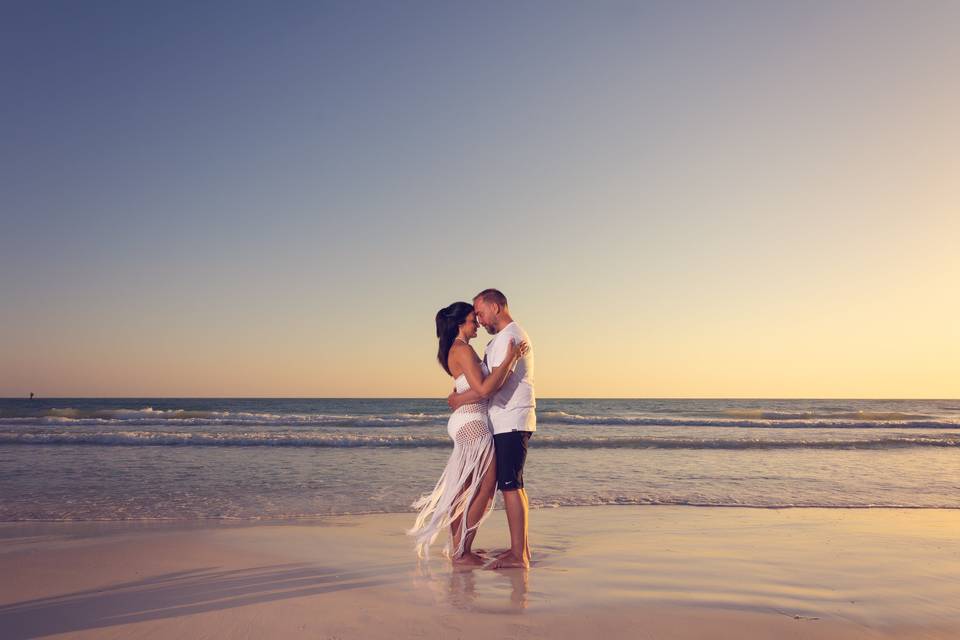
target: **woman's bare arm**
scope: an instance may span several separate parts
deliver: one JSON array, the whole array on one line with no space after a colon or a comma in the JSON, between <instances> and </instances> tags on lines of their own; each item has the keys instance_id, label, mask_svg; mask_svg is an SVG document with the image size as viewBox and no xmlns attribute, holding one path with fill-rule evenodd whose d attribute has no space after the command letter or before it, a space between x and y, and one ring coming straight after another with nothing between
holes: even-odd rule
<instances>
[{"instance_id":1,"label":"woman's bare arm","mask_svg":"<svg viewBox=\"0 0 960 640\"><path fill-rule=\"evenodd\" d=\"M515 344L511 342L507 356L499 366L494 368L486 378L483 377L480 362L471 348L465 345L456 347L456 351L451 351L452 361L456 363L465 375L471 388L462 394L458 394L458 404L461 405L467 402L473 402L490 397L503 385L512 370L513 366L526 350L526 343Z\"/></svg>"}]
</instances>

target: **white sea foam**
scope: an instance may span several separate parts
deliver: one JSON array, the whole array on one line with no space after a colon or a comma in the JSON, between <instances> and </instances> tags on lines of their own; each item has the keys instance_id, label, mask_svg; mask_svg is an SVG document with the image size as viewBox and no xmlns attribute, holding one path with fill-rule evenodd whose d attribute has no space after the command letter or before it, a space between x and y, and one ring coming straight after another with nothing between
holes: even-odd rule
<instances>
[{"instance_id":1,"label":"white sea foam","mask_svg":"<svg viewBox=\"0 0 960 640\"><path fill-rule=\"evenodd\" d=\"M0 414L0 424L15 425L71 425L82 426L113 425L137 427L172 425L189 426L273 426L362 428L369 427L413 427L445 424L449 414L445 412L390 412L381 414L264 412L158 409L149 406L140 408L83 409L68 407L49 409L38 415ZM760 409L726 409L711 415L692 416L676 415L630 415L613 412L602 414L580 414L556 410L538 410L538 419L541 425L601 426L608 427L689 427L804 429L860 429L883 428L916 429L960 429L960 417L937 416L920 413L880 411L825 411L791 412Z\"/></svg>"},{"instance_id":2,"label":"white sea foam","mask_svg":"<svg viewBox=\"0 0 960 640\"><path fill-rule=\"evenodd\" d=\"M731 417L752 418L766 420L827 420L834 419L866 421L870 422L881 421L926 421L935 420L936 416L925 414L883 411L820 411L790 412L761 409L743 409L737 408L722 410L722 415Z\"/></svg>"},{"instance_id":3,"label":"white sea foam","mask_svg":"<svg viewBox=\"0 0 960 640\"><path fill-rule=\"evenodd\" d=\"M335 514L406 511L417 495L431 488L452 446L445 429L448 412L441 398L435 400L69 399L46 401L0 400L0 521L23 520L263 519L325 516ZM956 401L720 400L547 400L538 409L538 431L532 440L526 478L533 506L648 505L778 508L960 508L957 459L960 442L960 408Z\"/></svg>"},{"instance_id":4,"label":"white sea foam","mask_svg":"<svg viewBox=\"0 0 960 640\"><path fill-rule=\"evenodd\" d=\"M39 430L0 430L0 444L135 446L254 446L339 448L380 447L412 448L452 447L451 441L446 435L398 434L344 434L324 432L287 432L265 431L229 432L191 431L142 431L126 430L88 431L74 429L61 431ZM809 439L713 438L634 436L537 435L534 442L537 448L566 448L589 449L609 448L642 449L875 449L914 447L960 447L960 432L935 435L885 435L881 437L830 439Z\"/></svg>"},{"instance_id":5,"label":"white sea foam","mask_svg":"<svg viewBox=\"0 0 960 640\"><path fill-rule=\"evenodd\" d=\"M108 424L122 424L146 426L158 426L169 424L198 426L235 425L282 425L315 426L369 427L412 426L445 422L449 414L425 413L390 413L381 415L277 413L230 411L204 411L179 409L159 410L148 407L137 409L81 409L69 408L52 408L40 415L0 415L0 423L15 424L85 425Z\"/></svg>"},{"instance_id":6,"label":"white sea foam","mask_svg":"<svg viewBox=\"0 0 960 640\"><path fill-rule=\"evenodd\" d=\"M894 419L891 414L875 414L887 416L882 418L872 418L865 414L859 419L848 419L861 415L857 413L837 414L783 414L777 417L770 417L772 412L741 412L755 417L748 418L722 418L610 415L583 415L567 413L562 411L538 411L538 420L547 424L621 426L667 426L749 428L835 429L903 428L926 429L960 429L960 419Z\"/></svg>"},{"instance_id":7,"label":"white sea foam","mask_svg":"<svg viewBox=\"0 0 960 640\"><path fill-rule=\"evenodd\" d=\"M0 432L0 444L76 445L129 446L275 446L298 447L414 447L450 446L449 438L402 435L392 436L316 433L239 432L153 431L105 431L97 432L72 430L66 431Z\"/></svg>"},{"instance_id":8,"label":"white sea foam","mask_svg":"<svg viewBox=\"0 0 960 640\"><path fill-rule=\"evenodd\" d=\"M913 504L890 501L865 504L852 501L827 502L814 500L806 501L779 501L772 499L765 501L750 500L744 501L716 498L662 497L622 495L601 495L588 497L556 498L543 500L531 499L530 507L535 508L544 508L627 505L646 506L726 507L768 509L803 508L847 508L858 509L885 508L908 509L960 509L956 504L942 503L919 506Z\"/></svg>"},{"instance_id":9,"label":"white sea foam","mask_svg":"<svg viewBox=\"0 0 960 640\"><path fill-rule=\"evenodd\" d=\"M772 499L765 501L742 501L696 497L664 496L600 495L602 496L568 497L548 496L542 499L531 498L530 505L531 510L547 509L610 506L639 507L666 507L768 509L932 509L960 510L956 503L936 502L921 505L891 501L881 501L866 503L851 501L824 502L815 500L779 501ZM53 513L38 515L0 512L0 522L178 522L185 520L200 520L250 522L324 519L330 516L357 516L390 513L401 513L411 511L397 504L378 508L309 512L298 510L279 510L268 513L239 512L235 514L205 514L186 517L182 514L166 515L147 511L125 512L101 512L91 508L58 515Z\"/></svg>"}]
</instances>

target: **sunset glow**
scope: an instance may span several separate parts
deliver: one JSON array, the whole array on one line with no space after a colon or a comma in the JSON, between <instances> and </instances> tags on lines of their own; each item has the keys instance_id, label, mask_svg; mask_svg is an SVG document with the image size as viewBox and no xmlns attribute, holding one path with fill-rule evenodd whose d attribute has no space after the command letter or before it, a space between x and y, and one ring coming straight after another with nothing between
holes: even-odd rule
<instances>
[{"instance_id":1,"label":"sunset glow","mask_svg":"<svg viewBox=\"0 0 960 640\"><path fill-rule=\"evenodd\" d=\"M536 349L538 395L545 397L957 397L960 393L960 118L958 3L840 3L683 5L653 2L591 8L587 4L474 7L469 16L442 6L420 15L399 5L370 9L317 5L222 9L190 7L190 15L152 15L135 6L52 19L40 5L4 20L4 94L1 159L6 174L0 243L0 396L148 396L437 397L451 385L435 361L435 310L491 286L504 290Z\"/></svg>"}]
</instances>

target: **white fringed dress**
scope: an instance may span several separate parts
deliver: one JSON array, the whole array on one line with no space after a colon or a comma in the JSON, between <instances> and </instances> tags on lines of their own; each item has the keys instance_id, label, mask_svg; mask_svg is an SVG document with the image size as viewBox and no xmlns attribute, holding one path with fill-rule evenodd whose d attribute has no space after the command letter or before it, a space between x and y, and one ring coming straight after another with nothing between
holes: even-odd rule
<instances>
[{"instance_id":1,"label":"white fringed dress","mask_svg":"<svg viewBox=\"0 0 960 640\"><path fill-rule=\"evenodd\" d=\"M448 422L448 432L454 443L454 449L440 478L432 492L421 497L412 505L418 512L414 527L406 532L416 538L416 550L419 558L429 558L429 548L441 531L446 530L460 517L463 530L458 547L451 551L449 542L443 551L452 558L459 558L464 552L465 534L478 528L490 513L491 509L487 509L479 520L467 529L465 525L468 511L479 488L483 476L494 457L493 434L488 415L486 400L462 406L452 413ZM461 394L471 388L465 375L461 374L455 381L456 391ZM484 375L488 374L485 363L482 367Z\"/></svg>"}]
</instances>

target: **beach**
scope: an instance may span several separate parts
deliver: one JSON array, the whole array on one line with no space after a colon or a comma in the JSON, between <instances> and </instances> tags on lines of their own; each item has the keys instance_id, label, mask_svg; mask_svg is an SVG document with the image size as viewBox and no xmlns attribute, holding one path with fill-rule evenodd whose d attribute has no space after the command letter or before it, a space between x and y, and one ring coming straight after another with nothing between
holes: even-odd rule
<instances>
[{"instance_id":1,"label":"beach","mask_svg":"<svg viewBox=\"0 0 960 640\"><path fill-rule=\"evenodd\" d=\"M960 511L945 509L777 509L633 505L537 509L530 515L534 565L529 571L453 571L436 544L429 562L417 563L405 532L412 514L379 514L280 521L62 522L5 523L0 526L0 635L9 640L38 637L83 638L234 638L283 637L344 638L852 638L956 638L960 633ZM504 512L497 510L480 533L476 547L495 548L507 541Z\"/></svg>"},{"instance_id":2,"label":"beach","mask_svg":"<svg viewBox=\"0 0 960 640\"><path fill-rule=\"evenodd\" d=\"M960 404L952 400L660 400L550 399L541 401L525 470L534 566L529 570L452 572L438 540L429 562L418 563L405 530L413 524L412 501L432 488L452 449L445 427L449 411L439 399L58 399L0 402L0 638L326 638L960 638L960 486L956 470L960 431ZM499 506L478 534L477 548L502 549L509 535Z\"/></svg>"},{"instance_id":3,"label":"beach","mask_svg":"<svg viewBox=\"0 0 960 640\"><path fill-rule=\"evenodd\" d=\"M960 2L523 2L517 3L213 2L13 2L3 9L3 229L0 245L0 640L55 639L190 640L357 639L960 640L960 297L951 294L960 275L960 117ZM445 529L424 558L424 540L452 522L458 533L451 563ZM468 540L485 559L460 554Z\"/></svg>"}]
</instances>

